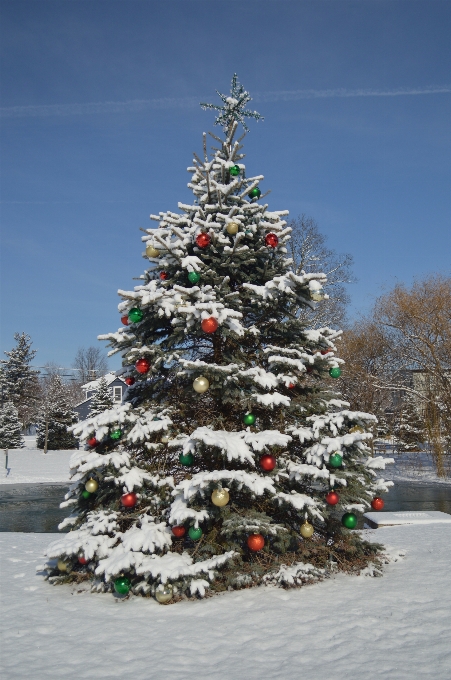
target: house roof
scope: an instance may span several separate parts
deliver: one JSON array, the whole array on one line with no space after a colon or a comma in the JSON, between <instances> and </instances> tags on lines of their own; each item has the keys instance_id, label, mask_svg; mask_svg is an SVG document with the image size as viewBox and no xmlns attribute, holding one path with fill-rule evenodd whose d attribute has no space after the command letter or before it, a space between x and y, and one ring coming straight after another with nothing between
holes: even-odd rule
<instances>
[{"instance_id":1,"label":"house roof","mask_svg":"<svg viewBox=\"0 0 451 680\"><path fill-rule=\"evenodd\" d=\"M100 378L82 385L82 389L89 391L98 389ZM122 377L118 376L114 373L111 372L103 376L108 384L109 385L117 379L125 383L125 381Z\"/></svg>"}]
</instances>

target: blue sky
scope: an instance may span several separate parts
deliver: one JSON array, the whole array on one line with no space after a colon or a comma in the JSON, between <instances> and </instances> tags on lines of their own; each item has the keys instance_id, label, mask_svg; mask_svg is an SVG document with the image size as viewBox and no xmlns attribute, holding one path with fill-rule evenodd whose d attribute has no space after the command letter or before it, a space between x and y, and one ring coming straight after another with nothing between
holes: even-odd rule
<instances>
[{"instance_id":1,"label":"blue sky","mask_svg":"<svg viewBox=\"0 0 451 680\"><path fill-rule=\"evenodd\" d=\"M117 288L130 288L144 268L139 228L149 226L148 214L177 208L177 202L189 200L187 165L201 148L201 132L213 128L214 114L202 111L196 101L216 101L215 90L226 91L235 70L266 121L252 125L245 146L248 173L264 175L263 189L271 188L270 207L315 217L333 249L354 254L357 283L351 287L352 314L364 313L380 293L394 285L435 272L450 273L451 99L451 2L435 0L378 1L226 0L101 0L77 1L16 0L1 3L1 152L2 295L1 350L12 347L14 331L25 331L33 337L39 365L51 360L70 367L78 347L96 344L97 335L118 328Z\"/></svg>"}]
</instances>

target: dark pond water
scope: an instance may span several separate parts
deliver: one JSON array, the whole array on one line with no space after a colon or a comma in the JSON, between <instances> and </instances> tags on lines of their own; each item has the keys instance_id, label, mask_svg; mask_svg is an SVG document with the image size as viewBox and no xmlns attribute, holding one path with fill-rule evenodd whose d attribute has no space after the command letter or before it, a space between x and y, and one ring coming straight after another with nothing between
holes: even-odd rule
<instances>
[{"instance_id":1,"label":"dark pond water","mask_svg":"<svg viewBox=\"0 0 451 680\"><path fill-rule=\"evenodd\" d=\"M58 525L69 513L69 509L60 509L59 504L62 500L66 491L67 487L59 484L19 484L17 485L0 485L0 532L22 532L53 533L58 531ZM430 483L406 482L400 482L395 485L388 494L384 495L385 505L384 510L388 511L411 510L436 510L451 514L451 486Z\"/></svg>"}]
</instances>

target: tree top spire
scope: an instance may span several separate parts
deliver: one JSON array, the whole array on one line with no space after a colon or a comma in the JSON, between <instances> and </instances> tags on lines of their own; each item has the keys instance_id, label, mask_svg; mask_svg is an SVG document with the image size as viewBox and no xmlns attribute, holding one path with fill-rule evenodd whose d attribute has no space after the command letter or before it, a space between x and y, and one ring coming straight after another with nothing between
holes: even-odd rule
<instances>
[{"instance_id":1,"label":"tree top spire","mask_svg":"<svg viewBox=\"0 0 451 680\"><path fill-rule=\"evenodd\" d=\"M249 131L245 118L253 118L257 120L265 120L258 112L245 109L246 104L252 99L249 94L239 82L236 72L232 77L230 94L226 95L216 91L223 103L223 106L205 103L200 103L203 110L217 110L219 113L215 120L215 125L218 124L222 125L225 132L229 130L234 121L240 122L246 132Z\"/></svg>"}]
</instances>

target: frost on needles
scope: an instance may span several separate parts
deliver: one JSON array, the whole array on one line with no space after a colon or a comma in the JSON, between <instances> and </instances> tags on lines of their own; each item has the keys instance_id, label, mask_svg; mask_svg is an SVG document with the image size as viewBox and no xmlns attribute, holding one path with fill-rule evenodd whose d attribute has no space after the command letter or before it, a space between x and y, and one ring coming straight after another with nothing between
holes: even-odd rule
<instances>
[{"instance_id":1,"label":"frost on needles","mask_svg":"<svg viewBox=\"0 0 451 680\"><path fill-rule=\"evenodd\" d=\"M262 584L293 587L325 577L332 569L358 570L377 559L377 550L343 525L343 516L355 517L370 507L371 500L391 485L377 476L387 461L371 458L369 425L375 416L348 410L348 404L339 399L332 379L342 363L335 351L340 332L329 328L308 329L299 317L299 307L316 305L326 278L322 273L296 274L295 263L286 255L290 231L284 219L288 211L270 211L260 191L263 175L247 176L238 124L260 115L244 109L250 98L234 76L230 97L221 94L223 106L203 105L218 110L224 137L213 135L214 145L210 151L204 134L202 156L195 155L190 171L191 204L179 203L179 211L150 216L158 224L143 235L147 267L134 291L119 291L122 328L103 337L122 356L123 368L120 372L129 385L122 402L72 427L84 448L72 455L72 484L63 504L73 513L60 526L71 530L47 548L49 579L56 583L91 579L93 590L152 595L162 602ZM332 490L339 499L334 505L327 501Z\"/></svg>"}]
</instances>

